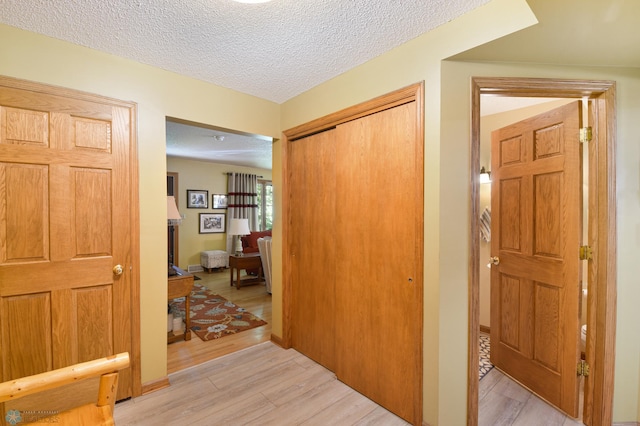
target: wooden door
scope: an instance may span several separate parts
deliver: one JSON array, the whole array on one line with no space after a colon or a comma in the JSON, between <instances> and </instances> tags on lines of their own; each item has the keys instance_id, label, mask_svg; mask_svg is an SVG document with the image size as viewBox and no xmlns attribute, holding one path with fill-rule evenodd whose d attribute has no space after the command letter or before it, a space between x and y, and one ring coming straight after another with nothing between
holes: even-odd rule
<instances>
[{"instance_id":1,"label":"wooden door","mask_svg":"<svg viewBox=\"0 0 640 426\"><path fill-rule=\"evenodd\" d=\"M85 94L2 78L0 82L0 382L122 352L131 352L132 339L131 270L132 265L130 211L130 154L132 105ZM132 395L132 379L130 367L120 374L118 400ZM122 275L113 272L117 264L122 266Z\"/></svg>"},{"instance_id":2,"label":"wooden door","mask_svg":"<svg viewBox=\"0 0 640 426\"><path fill-rule=\"evenodd\" d=\"M423 166L422 147L417 136L416 102L411 102L337 126L336 171L336 216L333 228L337 237L335 245L337 267L336 300L336 376L350 386L413 424L421 423L422 307L422 274Z\"/></svg>"},{"instance_id":3,"label":"wooden door","mask_svg":"<svg viewBox=\"0 0 640 426\"><path fill-rule=\"evenodd\" d=\"M284 278L284 342L334 371L340 380L413 424L422 422L422 359L423 169L422 84L414 85L286 131L285 158L285 201L287 216L284 225L285 244L283 260Z\"/></svg>"},{"instance_id":4,"label":"wooden door","mask_svg":"<svg viewBox=\"0 0 640 426\"><path fill-rule=\"evenodd\" d=\"M581 106L579 101L492 132L492 256L499 257L499 264L491 267L491 360L493 364L554 405L573 417L578 417L578 384L576 368L579 357L579 323L580 271L579 250L581 231L581 162L579 136Z\"/></svg>"},{"instance_id":5,"label":"wooden door","mask_svg":"<svg viewBox=\"0 0 640 426\"><path fill-rule=\"evenodd\" d=\"M292 142L289 153L291 163L299 166L290 169L290 193L296 206L290 210L291 244L291 251L295 257L292 263L291 279L296 283L291 292L293 320L291 326L292 345L297 350L331 370L335 371L335 327L336 321L335 306L336 266L336 220L335 211L336 177L335 173L336 155L335 130L330 130Z\"/></svg>"}]
</instances>

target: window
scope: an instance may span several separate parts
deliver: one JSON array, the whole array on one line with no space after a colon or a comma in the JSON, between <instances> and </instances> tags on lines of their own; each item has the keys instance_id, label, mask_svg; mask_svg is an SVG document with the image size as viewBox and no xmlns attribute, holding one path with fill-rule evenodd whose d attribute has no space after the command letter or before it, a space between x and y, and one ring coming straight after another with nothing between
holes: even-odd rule
<instances>
[{"instance_id":1,"label":"window","mask_svg":"<svg viewBox=\"0 0 640 426\"><path fill-rule=\"evenodd\" d=\"M263 180L259 180L258 183L257 199L258 207L258 216L259 226L261 231L272 229L273 215L273 189L271 181Z\"/></svg>"}]
</instances>

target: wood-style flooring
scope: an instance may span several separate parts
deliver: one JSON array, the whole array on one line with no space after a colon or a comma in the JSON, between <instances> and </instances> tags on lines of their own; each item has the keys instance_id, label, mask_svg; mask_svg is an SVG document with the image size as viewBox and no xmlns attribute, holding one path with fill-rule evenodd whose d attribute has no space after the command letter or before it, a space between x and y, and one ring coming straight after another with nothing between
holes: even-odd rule
<instances>
[{"instance_id":1,"label":"wood-style flooring","mask_svg":"<svg viewBox=\"0 0 640 426\"><path fill-rule=\"evenodd\" d=\"M205 342L194 335L190 341L181 341L168 345L168 370L171 386L116 405L115 417L117 425L252 425L408 425L404 421L337 380L334 374L292 349L286 350L270 343L272 314L271 297L262 285L243 287L239 290L229 285L229 270L195 273L202 279L197 281L224 297L264 319L267 325L232 336ZM572 419L550 406L494 368L480 381L479 398L479 426L516 425L540 425L575 426L583 423Z\"/></svg>"},{"instance_id":2,"label":"wood-style flooring","mask_svg":"<svg viewBox=\"0 0 640 426\"><path fill-rule=\"evenodd\" d=\"M286 350L268 341L240 351L170 375L171 386L116 405L115 418L117 425L283 425L407 425L409 424L337 380L333 373L292 349ZM479 426L514 425L576 426L582 424L567 417L524 389L494 368L480 381Z\"/></svg>"},{"instance_id":3,"label":"wood-style flooring","mask_svg":"<svg viewBox=\"0 0 640 426\"><path fill-rule=\"evenodd\" d=\"M194 282L204 285L217 294L256 315L268 323L266 325L229 336L204 342L193 333L191 341L180 341L169 344L167 351L167 372L170 374L181 370L255 345L270 340L272 327L271 295L267 293L265 285L255 285L238 288L230 286L230 272L227 268L209 273L205 272L198 272L194 274L202 279Z\"/></svg>"},{"instance_id":4,"label":"wood-style flooring","mask_svg":"<svg viewBox=\"0 0 640 426\"><path fill-rule=\"evenodd\" d=\"M576 426L584 424L567 416L539 398L498 370L494 368L480 381L479 394L479 413L478 422L479 426L505 426L509 425L520 426L536 426L540 425L551 426Z\"/></svg>"},{"instance_id":5,"label":"wood-style flooring","mask_svg":"<svg viewBox=\"0 0 640 426\"><path fill-rule=\"evenodd\" d=\"M337 380L333 373L292 349L286 350L270 342L266 342L170 375L171 386L116 405L114 419L118 426L133 425L279 425L379 425L392 426L409 424Z\"/></svg>"}]
</instances>

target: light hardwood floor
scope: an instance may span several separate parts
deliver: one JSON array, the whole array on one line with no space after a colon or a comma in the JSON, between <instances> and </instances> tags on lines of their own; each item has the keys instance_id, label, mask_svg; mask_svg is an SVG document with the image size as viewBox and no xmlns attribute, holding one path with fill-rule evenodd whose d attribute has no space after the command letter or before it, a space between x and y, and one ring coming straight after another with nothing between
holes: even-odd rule
<instances>
[{"instance_id":1,"label":"light hardwood floor","mask_svg":"<svg viewBox=\"0 0 640 426\"><path fill-rule=\"evenodd\" d=\"M292 349L285 350L269 342L271 331L271 297L261 285L243 287L239 290L229 285L229 270L209 273L201 272L195 274L203 279L197 281L220 295L245 308L267 321L268 325L205 343L194 334L190 342L181 341L168 345L168 370L171 386L166 388L116 405L115 418L118 425L198 424L209 425L389 425L408 425L403 420L336 380L334 374ZM479 425L541 425L574 426L583 424L562 414L494 368L480 381L479 402Z\"/></svg>"},{"instance_id":2,"label":"light hardwood floor","mask_svg":"<svg viewBox=\"0 0 640 426\"><path fill-rule=\"evenodd\" d=\"M204 285L217 294L246 309L266 321L267 325L249 330L230 336L205 342L193 333L191 341L179 341L168 345L167 356L167 368L168 374L214 359L218 357L250 347L262 342L269 341L271 337L272 323L271 295L267 293L264 285L255 285L238 288L230 286L230 273L228 269L210 273L204 272L198 272L194 274L202 279L194 282Z\"/></svg>"},{"instance_id":3,"label":"light hardwood floor","mask_svg":"<svg viewBox=\"0 0 640 426\"><path fill-rule=\"evenodd\" d=\"M337 380L333 373L292 349L286 350L270 342L266 342L170 375L171 386L116 405L114 417L117 425L279 425L379 425L392 426L409 424Z\"/></svg>"},{"instance_id":4,"label":"light hardwood floor","mask_svg":"<svg viewBox=\"0 0 640 426\"><path fill-rule=\"evenodd\" d=\"M269 342L265 342L170 375L170 387L127 401L117 403L114 417L118 425L275 425L408 425L404 421L338 381L333 373L292 349L286 350ZM480 426L515 425L575 426L580 424L557 411L521 387L494 368L480 383Z\"/></svg>"}]
</instances>

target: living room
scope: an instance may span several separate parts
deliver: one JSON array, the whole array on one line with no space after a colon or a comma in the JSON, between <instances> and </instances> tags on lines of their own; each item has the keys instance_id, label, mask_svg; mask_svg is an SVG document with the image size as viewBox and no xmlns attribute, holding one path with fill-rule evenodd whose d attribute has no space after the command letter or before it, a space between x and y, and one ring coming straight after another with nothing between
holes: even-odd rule
<instances>
[{"instance_id":1,"label":"living room","mask_svg":"<svg viewBox=\"0 0 640 426\"><path fill-rule=\"evenodd\" d=\"M174 194L176 205L182 218L177 226L169 226L169 262L196 277L195 284L211 292L212 297L221 298L266 321L266 325L258 326L249 332L235 334L230 332L205 336L195 331L197 336L188 340L179 338L167 347L167 369L170 373L270 339L271 329L271 295L263 277L256 285L239 287L228 285L235 270L229 268L229 254L233 255L238 246L238 237L230 234L231 210L227 206L230 173L240 173L257 176L258 194L256 198L258 222L251 225L252 235L242 236L244 249L248 259L253 255L260 264L257 238L270 234L273 218L271 176L271 138L237 134L226 129L215 129L195 123L180 123L168 118L167 123L167 160L168 190ZM203 195L206 202L196 205L189 202L188 195L193 193ZM217 227L203 228L203 218L214 217L220 221ZM245 282L248 275L257 273L256 269L238 270ZM211 264L204 260L209 252L217 258ZM184 333L184 309L180 313L183 319L177 333Z\"/></svg>"}]
</instances>

